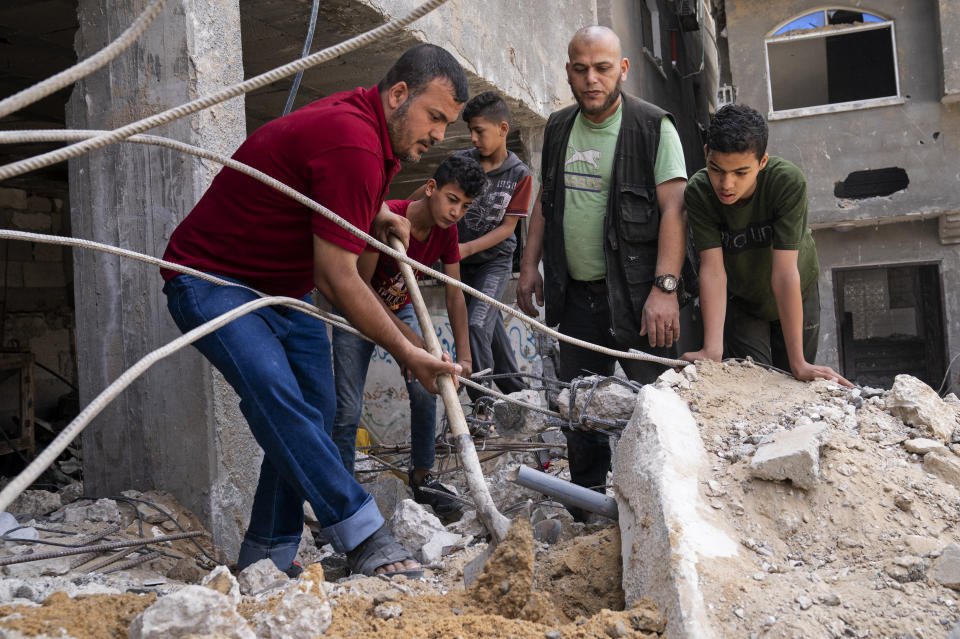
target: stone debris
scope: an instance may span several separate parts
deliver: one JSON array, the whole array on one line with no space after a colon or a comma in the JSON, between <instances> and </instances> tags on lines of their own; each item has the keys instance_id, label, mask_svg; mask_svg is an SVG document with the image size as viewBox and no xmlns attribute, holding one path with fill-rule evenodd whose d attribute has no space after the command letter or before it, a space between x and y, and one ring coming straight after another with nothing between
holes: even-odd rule
<instances>
[{"instance_id":1,"label":"stone debris","mask_svg":"<svg viewBox=\"0 0 960 639\"><path fill-rule=\"evenodd\" d=\"M496 428L498 433L504 436L515 437L535 434L543 431L547 426L546 415L508 401L498 399L493 402L492 413ZM541 407L540 393L533 390L525 389L508 395L511 399L536 406Z\"/></svg>"},{"instance_id":2,"label":"stone debris","mask_svg":"<svg viewBox=\"0 0 960 639\"><path fill-rule=\"evenodd\" d=\"M947 451L948 449L944 444L938 441L926 438L907 439L903 443L904 447L908 452L923 455L933 451Z\"/></svg>"},{"instance_id":3,"label":"stone debris","mask_svg":"<svg viewBox=\"0 0 960 639\"><path fill-rule=\"evenodd\" d=\"M256 595L269 590L282 587L288 584L289 578L285 573L279 570L270 558L260 560L243 569L237 576L240 592L244 595Z\"/></svg>"},{"instance_id":4,"label":"stone debris","mask_svg":"<svg viewBox=\"0 0 960 639\"><path fill-rule=\"evenodd\" d=\"M583 377L575 393L575 412L572 419L576 422L585 411L586 415L610 422L618 420L629 420L637 403L637 395L636 391L619 382L595 376ZM570 399L570 389L565 389L558 395L558 409L561 416L564 420L569 419ZM591 388L594 382L598 384L591 395ZM587 418L586 423L598 423ZM585 405L589 397L590 403Z\"/></svg>"},{"instance_id":5,"label":"stone debris","mask_svg":"<svg viewBox=\"0 0 960 639\"><path fill-rule=\"evenodd\" d=\"M261 639L286 639L296 637L314 637L325 633L332 620L332 611L324 589L324 579L323 570L320 564L313 564L306 569L300 579L287 587L274 609L256 614L253 623L257 637Z\"/></svg>"},{"instance_id":6,"label":"stone debris","mask_svg":"<svg viewBox=\"0 0 960 639\"><path fill-rule=\"evenodd\" d=\"M47 515L60 508L62 504L60 494L44 490L26 490L14 500L10 507L11 512L20 514L27 517L39 517Z\"/></svg>"},{"instance_id":7,"label":"stone debris","mask_svg":"<svg viewBox=\"0 0 960 639\"><path fill-rule=\"evenodd\" d=\"M934 438L942 442L950 442L953 431L960 425L958 421L959 407L957 403L945 403L934 390L918 379L909 375L897 375L891 389L885 396L886 409L903 420L907 424L916 428L925 436Z\"/></svg>"},{"instance_id":8,"label":"stone debris","mask_svg":"<svg viewBox=\"0 0 960 639\"><path fill-rule=\"evenodd\" d=\"M960 590L960 547L955 543L951 543L944 548L940 556L934 564L930 572L930 577L938 583L948 588L955 590Z\"/></svg>"},{"instance_id":9,"label":"stone debris","mask_svg":"<svg viewBox=\"0 0 960 639\"><path fill-rule=\"evenodd\" d=\"M788 480L798 487L808 490L816 486L819 480L821 438L826 427L823 423L809 423L790 430L780 431L759 446L750 463L750 471L752 476L762 479L779 481Z\"/></svg>"},{"instance_id":10,"label":"stone debris","mask_svg":"<svg viewBox=\"0 0 960 639\"><path fill-rule=\"evenodd\" d=\"M214 635L232 639L256 639L256 635L236 610L234 605L228 597L207 587L191 585L171 594L161 598L133 620L129 629L129 639L175 639L197 635Z\"/></svg>"},{"instance_id":11,"label":"stone debris","mask_svg":"<svg viewBox=\"0 0 960 639\"><path fill-rule=\"evenodd\" d=\"M113 523L120 522L121 516L117 502L111 499L103 498L92 503L86 502L81 502L69 504L62 509L62 522L67 523L102 522Z\"/></svg>"},{"instance_id":12,"label":"stone debris","mask_svg":"<svg viewBox=\"0 0 960 639\"><path fill-rule=\"evenodd\" d=\"M398 506L403 500L412 498L412 491L406 483L392 473L381 473L378 478L363 484L364 489L373 496L383 517L389 519Z\"/></svg>"},{"instance_id":13,"label":"stone debris","mask_svg":"<svg viewBox=\"0 0 960 639\"><path fill-rule=\"evenodd\" d=\"M433 564L440 560L446 550L456 546L463 538L459 535L447 530L436 516L421 505L410 499L401 502L390 519L390 526L396 539L423 564Z\"/></svg>"},{"instance_id":14,"label":"stone debris","mask_svg":"<svg viewBox=\"0 0 960 639\"><path fill-rule=\"evenodd\" d=\"M956 487L960 488L960 457L946 449L938 449L930 452L923 457L923 468L926 472L931 473L937 476Z\"/></svg>"},{"instance_id":15,"label":"stone debris","mask_svg":"<svg viewBox=\"0 0 960 639\"><path fill-rule=\"evenodd\" d=\"M206 587L222 594L228 598L234 606L239 604L241 597L241 590L238 581L232 574L226 565L220 565L203 578L200 585Z\"/></svg>"}]
</instances>

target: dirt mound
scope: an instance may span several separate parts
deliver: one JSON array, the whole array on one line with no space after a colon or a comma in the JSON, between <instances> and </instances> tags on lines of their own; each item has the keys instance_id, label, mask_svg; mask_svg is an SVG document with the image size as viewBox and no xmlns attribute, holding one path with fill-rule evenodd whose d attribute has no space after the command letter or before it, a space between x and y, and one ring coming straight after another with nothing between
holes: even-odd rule
<instances>
[{"instance_id":1,"label":"dirt mound","mask_svg":"<svg viewBox=\"0 0 960 639\"><path fill-rule=\"evenodd\" d=\"M155 594L90 595L72 599L63 592L57 592L49 596L39 607L17 606L0 606L0 628L18 631L27 636L49 635L59 636L61 628L66 629L68 634L76 639L113 639L127 636L127 629L134 618L157 600Z\"/></svg>"}]
</instances>

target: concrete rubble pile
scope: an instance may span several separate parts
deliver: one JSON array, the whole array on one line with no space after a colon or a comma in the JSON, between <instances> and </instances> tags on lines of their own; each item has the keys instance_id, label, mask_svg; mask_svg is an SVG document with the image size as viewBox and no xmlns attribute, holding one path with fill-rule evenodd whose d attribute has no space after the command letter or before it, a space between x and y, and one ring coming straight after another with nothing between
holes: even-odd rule
<instances>
[{"instance_id":1,"label":"concrete rubble pile","mask_svg":"<svg viewBox=\"0 0 960 639\"><path fill-rule=\"evenodd\" d=\"M665 373L656 384L644 387L617 449L613 482L620 513L625 597L650 596L667 617L670 637L941 637L960 632L960 413L960 403L953 395L943 399L918 379L900 374L891 389L847 388L822 380L804 384L748 362L704 363Z\"/></svg>"}]
</instances>

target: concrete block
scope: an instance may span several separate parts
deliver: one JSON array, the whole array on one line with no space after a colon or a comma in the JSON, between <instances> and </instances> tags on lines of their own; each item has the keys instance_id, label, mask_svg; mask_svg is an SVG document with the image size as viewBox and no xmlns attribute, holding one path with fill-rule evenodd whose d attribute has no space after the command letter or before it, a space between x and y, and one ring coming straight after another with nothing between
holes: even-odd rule
<instances>
[{"instance_id":1,"label":"concrete block","mask_svg":"<svg viewBox=\"0 0 960 639\"><path fill-rule=\"evenodd\" d=\"M894 383L884 398L886 410L903 420L907 424L915 427L927 436L942 442L949 442L953 430L958 427L958 412L953 404L946 404L931 387L913 376L900 374L896 376Z\"/></svg>"},{"instance_id":2,"label":"concrete block","mask_svg":"<svg viewBox=\"0 0 960 639\"><path fill-rule=\"evenodd\" d=\"M958 488L960 488L960 459L950 451L944 450L935 450L924 456L923 465L924 471L935 475Z\"/></svg>"},{"instance_id":3,"label":"concrete block","mask_svg":"<svg viewBox=\"0 0 960 639\"><path fill-rule=\"evenodd\" d=\"M947 447L942 443L938 441L926 438L917 438L904 441L903 443L904 447L908 452L917 454L924 455L935 450L947 450Z\"/></svg>"},{"instance_id":4,"label":"concrete block","mask_svg":"<svg viewBox=\"0 0 960 639\"><path fill-rule=\"evenodd\" d=\"M15 230L40 233L50 233L53 229L53 218L50 213L27 211L22 212L16 212L12 217L12 225Z\"/></svg>"},{"instance_id":5,"label":"concrete block","mask_svg":"<svg viewBox=\"0 0 960 639\"><path fill-rule=\"evenodd\" d=\"M590 403L586 407L586 415L609 421L630 419L637 402L637 393L632 389L612 380L600 382L591 395L589 387L580 387L576 390L574 419L579 418L589 397ZM558 394L558 408L562 419L569 419L569 402L570 392L567 388ZM586 377L583 381L593 381L596 377Z\"/></svg>"},{"instance_id":6,"label":"concrete block","mask_svg":"<svg viewBox=\"0 0 960 639\"><path fill-rule=\"evenodd\" d=\"M237 575L237 579L242 595L255 595L270 589L286 585L289 581L287 575L278 569L271 559L267 558L258 561L248 566Z\"/></svg>"},{"instance_id":7,"label":"concrete block","mask_svg":"<svg viewBox=\"0 0 960 639\"><path fill-rule=\"evenodd\" d=\"M42 262L63 262L64 247L59 245L53 244L38 243L34 245L33 255L35 260Z\"/></svg>"},{"instance_id":8,"label":"concrete block","mask_svg":"<svg viewBox=\"0 0 960 639\"><path fill-rule=\"evenodd\" d=\"M208 574L201 580L200 585L213 590L227 597L234 606L238 605L241 599L241 591L238 581L232 574L227 566L223 565L218 565Z\"/></svg>"},{"instance_id":9,"label":"concrete block","mask_svg":"<svg viewBox=\"0 0 960 639\"><path fill-rule=\"evenodd\" d=\"M440 559L444 549L454 546L462 540L461 536L446 530L438 518L424 507L410 499L402 501L390 520L390 525L396 539L421 562L425 564L434 563Z\"/></svg>"},{"instance_id":10,"label":"concrete block","mask_svg":"<svg viewBox=\"0 0 960 639\"><path fill-rule=\"evenodd\" d=\"M699 563L713 558L737 556L737 545L716 514L701 500L698 483L710 473L710 464L695 421L686 404L673 391L648 385L639 392L634 413L621 437L613 469L614 495L618 502L623 561L623 591L628 602L647 597L652 598L667 618L670 638L685 639L718 637L720 633L713 627L700 590Z\"/></svg>"},{"instance_id":11,"label":"concrete block","mask_svg":"<svg viewBox=\"0 0 960 639\"><path fill-rule=\"evenodd\" d=\"M227 597L206 587L191 585L169 595L162 597L133 620L128 631L128 639L171 639L193 635L215 634L232 639L256 639L255 635L244 619L237 612Z\"/></svg>"},{"instance_id":12,"label":"concrete block","mask_svg":"<svg viewBox=\"0 0 960 639\"><path fill-rule=\"evenodd\" d=\"M363 487L373 496L382 515L387 521L391 518L399 503L404 500L412 497L412 492L406 483L392 473L381 473L377 480L364 483Z\"/></svg>"},{"instance_id":13,"label":"concrete block","mask_svg":"<svg viewBox=\"0 0 960 639\"><path fill-rule=\"evenodd\" d=\"M935 581L946 587L956 590L960 590L960 548L957 544L951 543L944 548L940 556L933 565L928 575Z\"/></svg>"},{"instance_id":14,"label":"concrete block","mask_svg":"<svg viewBox=\"0 0 960 639\"><path fill-rule=\"evenodd\" d=\"M316 564L307 569L296 584L286 590L277 606L269 611L256 615L253 622L257 637L263 639L286 639L296 637L316 637L325 633L332 621L332 610L323 588L323 573L320 565Z\"/></svg>"},{"instance_id":15,"label":"concrete block","mask_svg":"<svg viewBox=\"0 0 960 639\"><path fill-rule=\"evenodd\" d=\"M85 505L79 504L70 504L65 507L63 513L63 523L102 522L108 522L112 523L119 522L121 518L118 506L116 501L109 499L100 499L93 503Z\"/></svg>"},{"instance_id":16,"label":"concrete block","mask_svg":"<svg viewBox=\"0 0 960 639\"><path fill-rule=\"evenodd\" d=\"M26 192L20 189L10 188L0 188L0 207L5 208L14 208L21 209L26 208L27 196Z\"/></svg>"},{"instance_id":17,"label":"concrete block","mask_svg":"<svg viewBox=\"0 0 960 639\"><path fill-rule=\"evenodd\" d=\"M797 427L791 430L777 432L770 441L759 446L750 463L751 475L758 478L778 481L789 480L796 486L808 490L819 483L819 467L821 436L825 428L823 423L814 423Z\"/></svg>"}]
</instances>

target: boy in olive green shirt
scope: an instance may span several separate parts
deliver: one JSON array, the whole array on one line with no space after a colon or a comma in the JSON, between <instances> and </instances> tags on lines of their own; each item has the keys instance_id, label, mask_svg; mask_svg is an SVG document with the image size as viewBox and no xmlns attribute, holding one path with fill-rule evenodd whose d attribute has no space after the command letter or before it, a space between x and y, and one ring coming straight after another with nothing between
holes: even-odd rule
<instances>
[{"instance_id":1,"label":"boy in olive green shirt","mask_svg":"<svg viewBox=\"0 0 960 639\"><path fill-rule=\"evenodd\" d=\"M681 358L690 361L705 359L720 360L723 356L746 357L790 371L798 380L829 379L850 386L849 382L827 366L813 365L817 349L820 309L818 287L819 265L812 235L807 223L806 181L798 168L786 160L766 155L768 132L763 115L745 105L726 105L712 119L704 149L707 166L691 178L683 195L696 249L700 256L700 299L704 328L703 350L683 354Z\"/></svg>"}]
</instances>

